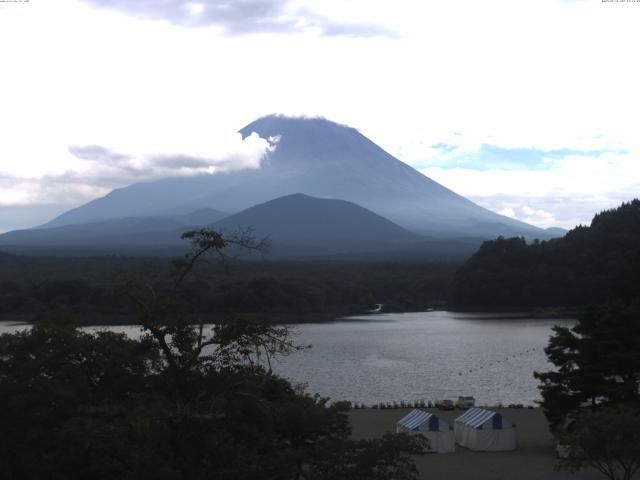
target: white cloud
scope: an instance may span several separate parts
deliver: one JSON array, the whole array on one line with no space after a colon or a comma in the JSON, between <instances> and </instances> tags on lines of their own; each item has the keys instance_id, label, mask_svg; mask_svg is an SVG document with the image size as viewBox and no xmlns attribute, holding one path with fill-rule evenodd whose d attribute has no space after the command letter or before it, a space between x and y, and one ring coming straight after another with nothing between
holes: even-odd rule
<instances>
[{"instance_id":1,"label":"white cloud","mask_svg":"<svg viewBox=\"0 0 640 480\"><path fill-rule=\"evenodd\" d=\"M559 226L559 223L554 214L550 212L540 209L536 210L528 205L522 205L510 203L511 206L504 207L497 213L510 217L544 228Z\"/></svg>"},{"instance_id":2,"label":"white cloud","mask_svg":"<svg viewBox=\"0 0 640 480\"><path fill-rule=\"evenodd\" d=\"M506 207L497 212L498 213L502 215L507 216L513 218L517 218L516 213L514 209L510 207Z\"/></svg>"},{"instance_id":3,"label":"white cloud","mask_svg":"<svg viewBox=\"0 0 640 480\"><path fill-rule=\"evenodd\" d=\"M639 194L640 181L640 157L633 153L616 153L606 152L595 156L571 155L561 159L554 159L550 168L542 170L478 170L466 168L449 168L437 167L421 169L422 173L465 195L476 197L489 197L497 195L510 195L522 197L544 197L573 196L577 198L592 197L610 197L613 193L627 197Z\"/></svg>"},{"instance_id":4,"label":"white cloud","mask_svg":"<svg viewBox=\"0 0 640 480\"><path fill-rule=\"evenodd\" d=\"M437 167L421 169L422 173L463 195L467 196L483 206L498 212L542 227L559 226L570 228L580 223L586 224L597 211L616 206L640 195L640 157L634 153L616 153L606 152L595 156L571 155L550 161L549 168L542 170L478 170L466 168L448 168Z\"/></svg>"},{"instance_id":5,"label":"white cloud","mask_svg":"<svg viewBox=\"0 0 640 480\"><path fill-rule=\"evenodd\" d=\"M438 160L422 171L451 188L499 211L512 202L551 214L563 225L589 218L597 208L637 193L639 138L636 125L640 96L636 94L640 71L635 58L639 39L640 7L632 3L488 0L433 1L331 0L295 0L287 3L293 10L331 20L358 35L357 25L374 25L399 36L366 38L324 37L322 29L291 27L292 35L261 34L221 36L219 27L184 28L166 21L149 21L87 6L81 0L33 0L27 3L5 3L0 10L0 60L4 72L0 94L0 173L14 180L2 184L1 203L54 202L63 197L70 207L106 191L114 170L69 154L68 147L99 145L133 159L126 165L139 173L153 169L150 179L164 172L153 160L167 156L246 163L246 155L230 156L216 142L227 144L227 133L267 113L320 115L353 126L403 160L422 166ZM599 158L548 159L548 171L456 169L432 147L439 143L455 145L460 154L476 152L482 144L514 148L628 151ZM205 1L188 1L186 13L199 16ZM87 182L73 181L73 174L81 176ZM260 21L260 13L251 17L253 24Z\"/></svg>"},{"instance_id":6,"label":"white cloud","mask_svg":"<svg viewBox=\"0 0 640 480\"><path fill-rule=\"evenodd\" d=\"M532 224L537 225L544 228L558 226L557 221L554 215L550 212L543 210L534 210L529 208L530 213L523 217L522 220L528 223Z\"/></svg>"},{"instance_id":7,"label":"white cloud","mask_svg":"<svg viewBox=\"0 0 640 480\"><path fill-rule=\"evenodd\" d=\"M73 157L75 166L62 172L47 173L39 176L30 177L5 175L0 181L2 189L1 206L55 203L60 204L78 203L103 195L113 189L139 181L146 181L169 177L200 175L247 168L259 168L261 160L266 152L274 149L276 145L253 134L243 139L238 132L228 135L210 135L206 140L185 145L173 144L171 140L159 141L145 149L138 145L123 145L116 150L98 145L72 145L67 148L66 156Z\"/></svg>"},{"instance_id":8,"label":"white cloud","mask_svg":"<svg viewBox=\"0 0 640 480\"><path fill-rule=\"evenodd\" d=\"M185 176L203 174L213 174L218 172L250 168L259 168L261 160L265 153L275 148L275 144L261 138L255 133L243 139L239 133L223 135L204 132L192 132L188 135L174 136L170 131L164 136L159 132L156 138L145 145L141 144L140 137L131 143L114 140L105 143L109 148L102 147L100 141L90 145L71 145L68 150L71 154L86 163L77 172L83 176L90 176L96 179L113 177L120 178L122 182L139 180L141 176L146 180L175 176Z\"/></svg>"}]
</instances>

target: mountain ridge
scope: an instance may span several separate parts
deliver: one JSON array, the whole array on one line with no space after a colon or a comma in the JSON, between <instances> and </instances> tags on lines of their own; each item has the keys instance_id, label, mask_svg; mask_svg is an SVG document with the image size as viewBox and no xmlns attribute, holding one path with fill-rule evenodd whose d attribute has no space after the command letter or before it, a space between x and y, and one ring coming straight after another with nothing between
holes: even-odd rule
<instances>
[{"instance_id":1,"label":"mountain ridge","mask_svg":"<svg viewBox=\"0 0 640 480\"><path fill-rule=\"evenodd\" d=\"M173 178L134 184L111 192L107 195L64 213L44 226L50 227L122 216L124 211L133 216L153 216L185 213L202 207L213 207L233 214L257 204L289 194L302 193L316 197L341 199L355 203L385 217L403 227L418 233L442 238L467 236L489 238L501 235L548 238L553 235L544 230L484 209L427 177L394 157L353 128L318 118L299 118L271 115L260 118L242 128L239 132L243 137L255 131L261 138L279 137L274 151L266 154L259 169L248 169L187 178Z\"/></svg>"},{"instance_id":2,"label":"mountain ridge","mask_svg":"<svg viewBox=\"0 0 640 480\"><path fill-rule=\"evenodd\" d=\"M214 228L226 230L245 227L251 228L256 236L268 236L273 239L285 238L289 242L305 241L315 244L324 243L330 240L346 245L393 245L421 241L426 238L411 232L397 225L389 220L354 203L338 199L320 199L304 194L298 193L288 195L253 206L239 213L225 218L213 224Z\"/></svg>"},{"instance_id":3,"label":"mountain ridge","mask_svg":"<svg viewBox=\"0 0 640 480\"><path fill-rule=\"evenodd\" d=\"M251 229L252 236L259 240L265 237L271 241L267 257L276 260L292 259L303 260L325 259L378 261L382 258L402 260L410 259L459 260L466 258L480 245L481 239L455 239L439 240L410 232L387 219L356 204L338 199L321 199L302 194L291 194L259 204L210 224L187 226L151 218L132 217L99 222L11 232L0 236L0 248L15 253L94 255L104 254L173 255L183 253L189 246L180 237L185 230L208 227L230 235ZM246 252L233 250L232 255L246 256Z\"/></svg>"}]
</instances>

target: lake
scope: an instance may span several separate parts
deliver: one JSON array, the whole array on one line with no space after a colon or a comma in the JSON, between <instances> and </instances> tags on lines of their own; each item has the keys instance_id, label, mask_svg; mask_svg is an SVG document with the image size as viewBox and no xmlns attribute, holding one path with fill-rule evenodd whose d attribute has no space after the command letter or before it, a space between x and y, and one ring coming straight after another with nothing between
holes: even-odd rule
<instances>
[{"instance_id":1,"label":"lake","mask_svg":"<svg viewBox=\"0 0 640 480\"><path fill-rule=\"evenodd\" d=\"M349 400L369 405L380 402L431 400L469 395L474 396L479 404L491 405L517 403L532 405L541 398L532 372L552 369L543 352L554 325L572 326L576 321L565 319L535 319L509 314L483 314L434 311L430 312L354 316L327 323L292 325L298 344L311 344L312 348L289 355L274 362L274 370L296 383L307 383L309 392L339 400ZM29 326L0 322L0 333ZM136 336L140 334L139 327L109 327Z\"/></svg>"},{"instance_id":2,"label":"lake","mask_svg":"<svg viewBox=\"0 0 640 480\"><path fill-rule=\"evenodd\" d=\"M520 403L531 405L541 398L532 372L552 369L543 351L548 341L553 325L572 326L576 321L564 319L513 318L513 314L481 314L436 311L420 313L382 314L351 317L331 323L296 325L299 344L312 344L312 349L292 354L276 363L274 369L291 380L308 383L308 390L338 400L344 399L369 404L385 401L413 401L419 399L431 400L469 395L474 396L479 404Z\"/></svg>"}]
</instances>

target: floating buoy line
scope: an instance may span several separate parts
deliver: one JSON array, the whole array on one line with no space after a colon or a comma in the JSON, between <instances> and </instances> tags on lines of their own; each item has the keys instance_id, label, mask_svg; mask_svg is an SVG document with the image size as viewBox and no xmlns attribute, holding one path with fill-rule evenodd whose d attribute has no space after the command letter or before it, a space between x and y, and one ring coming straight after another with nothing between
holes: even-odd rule
<instances>
[{"instance_id":1,"label":"floating buoy line","mask_svg":"<svg viewBox=\"0 0 640 480\"><path fill-rule=\"evenodd\" d=\"M497 360L489 363L488 366L491 367L495 364L496 365L502 364L519 357L525 356L526 354L530 354L536 351L535 347L519 352L517 352L504 358L504 360ZM463 371L458 372L458 376L462 376L464 373L472 373L481 370L485 367L481 365L475 369L469 369L468 372L463 372Z\"/></svg>"}]
</instances>

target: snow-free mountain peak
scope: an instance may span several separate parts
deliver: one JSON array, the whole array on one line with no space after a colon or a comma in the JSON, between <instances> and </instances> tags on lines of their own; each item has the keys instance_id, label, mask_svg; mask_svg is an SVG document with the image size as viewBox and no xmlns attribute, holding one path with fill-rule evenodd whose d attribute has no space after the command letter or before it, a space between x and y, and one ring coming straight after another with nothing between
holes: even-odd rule
<instances>
[{"instance_id":1,"label":"snow-free mountain peak","mask_svg":"<svg viewBox=\"0 0 640 480\"><path fill-rule=\"evenodd\" d=\"M245 137L254 132L274 143L275 148L265 156L260 168L240 170L186 178L173 178L138 184L115 190L106 196L68 212L53 220L48 226L56 226L132 216L161 216L181 214L203 208L212 208L233 214L257 204L294 193L303 193L314 197L340 199L355 203L376 213L409 230L441 238L464 237L494 238L498 235L548 238L550 234L541 229L487 210L446 188L397 159L353 128L320 118L288 117L280 115L270 115L256 120L239 131Z\"/></svg>"}]
</instances>

